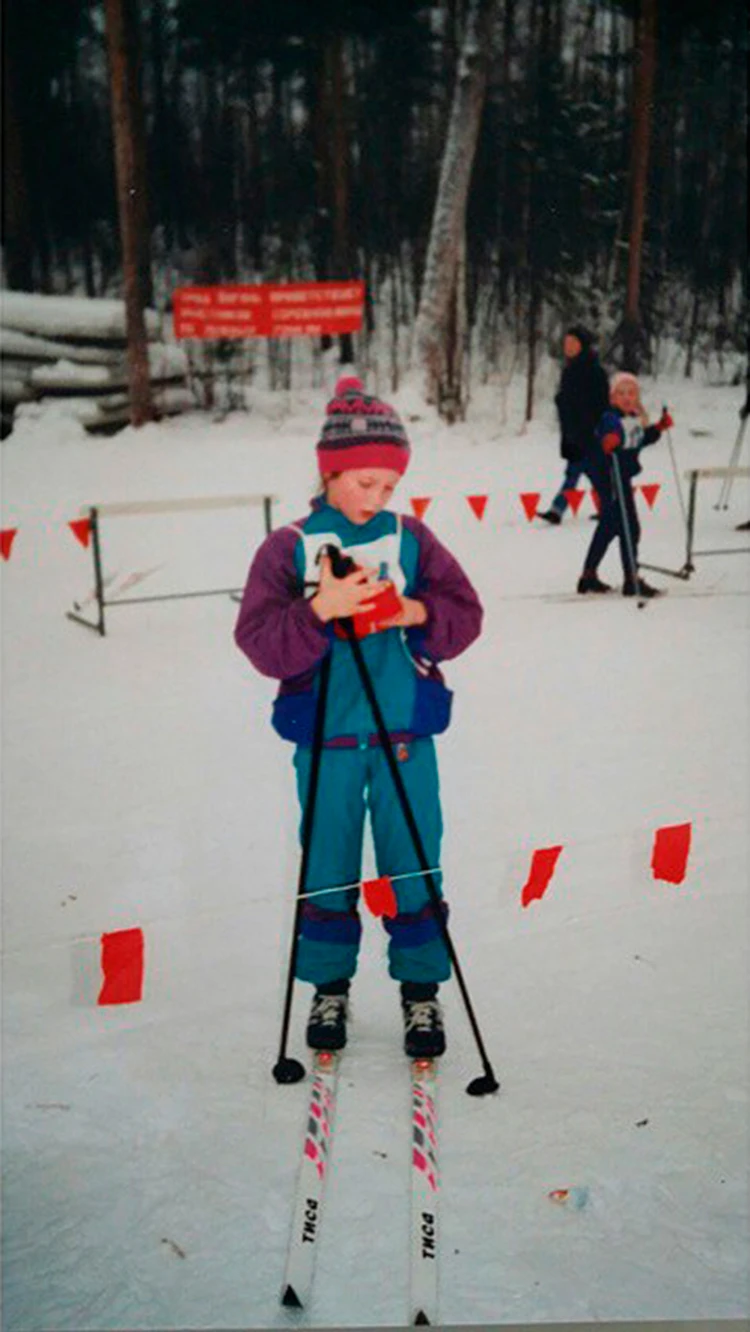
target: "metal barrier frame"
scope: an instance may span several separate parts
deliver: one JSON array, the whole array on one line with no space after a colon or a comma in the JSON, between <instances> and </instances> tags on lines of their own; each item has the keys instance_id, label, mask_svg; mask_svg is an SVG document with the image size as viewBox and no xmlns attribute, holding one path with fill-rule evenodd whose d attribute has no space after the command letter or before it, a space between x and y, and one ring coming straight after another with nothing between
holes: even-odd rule
<instances>
[{"instance_id":1,"label":"metal barrier frame","mask_svg":"<svg viewBox=\"0 0 750 1332\"><path fill-rule=\"evenodd\" d=\"M265 531L267 536L272 530L272 504L278 501L278 495L255 494L187 499L119 502L86 506L79 513L89 521L93 564L97 615L95 623L73 610L66 611L66 618L94 631L102 637L106 635L105 608L219 595L235 595L241 592L242 588L226 588L135 597L106 599L104 585L100 520L102 516L127 516L162 513L172 513L184 510L215 510L256 505L263 506Z\"/></svg>"}]
</instances>

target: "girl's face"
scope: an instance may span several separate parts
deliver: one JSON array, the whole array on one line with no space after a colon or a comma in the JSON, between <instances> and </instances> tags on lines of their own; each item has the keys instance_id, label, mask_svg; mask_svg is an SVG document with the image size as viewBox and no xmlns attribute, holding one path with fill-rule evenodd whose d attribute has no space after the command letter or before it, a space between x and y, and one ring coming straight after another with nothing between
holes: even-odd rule
<instances>
[{"instance_id":1,"label":"girl's face","mask_svg":"<svg viewBox=\"0 0 750 1332\"><path fill-rule=\"evenodd\" d=\"M640 396L638 384L627 379L614 387L610 395L612 404L625 415L636 415L640 407Z\"/></svg>"},{"instance_id":2,"label":"girl's face","mask_svg":"<svg viewBox=\"0 0 750 1332\"><path fill-rule=\"evenodd\" d=\"M360 525L367 523L387 505L400 478L400 473L393 469L380 468L351 469L324 479L326 498L329 504L340 511L350 522Z\"/></svg>"}]
</instances>

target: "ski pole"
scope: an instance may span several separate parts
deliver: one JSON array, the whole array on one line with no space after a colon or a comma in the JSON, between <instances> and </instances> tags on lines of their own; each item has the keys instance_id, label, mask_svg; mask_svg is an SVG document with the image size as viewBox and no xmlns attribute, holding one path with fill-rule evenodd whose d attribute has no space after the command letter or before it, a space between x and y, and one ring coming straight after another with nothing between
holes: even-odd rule
<instances>
[{"instance_id":1,"label":"ski pole","mask_svg":"<svg viewBox=\"0 0 750 1332\"><path fill-rule=\"evenodd\" d=\"M331 665L331 654L329 650L322 663L319 690L315 718L311 760L311 768L302 826L302 851L296 900L278 1059L272 1070L276 1083L288 1084L299 1082L305 1075L305 1069L299 1060L288 1057L286 1053L298 948L299 927L308 869L323 742L326 707Z\"/></svg>"},{"instance_id":2,"label":"ski pole","mask_svg":"<svg viewBox=\"0 0 750 1332\"><path fill-rule=\"evenodd\" d=\"M441 909L441 901L436 888L414 816L398 766L377 697L351 619L342 619L341 623L347 635L361 681L373 714L380 743L386 758L401 806L425 880L434 914L451 960L467 1014L484 1069L484 1075L473 1079L466 1089L469 1095L480 1096L496 1091L499 1085L488 1058L453 943Z\"/></svg>"},{"instance_id":3,"label":"ski pole","mask_svg":"<svg viewBox=\"0 0 750 1332\"><path fill-rule=\"evenodd\" d=\"M684 525L687 530L687 515L683 492L677 468L676 460L672 440L671 428L667 430L667 440L673 472ZM663 404L662 412L667 415L668 409L667 404Z\"/></svg>"},{"instance_id":4,"label":"ski pole","mask_svg":"<svg viewBox=\"0 0 750 1332\"><path fill-rule=\"evenodd\" d=\"M740 424L728 466L729 473L735 468L741 449L748 418L746 414L741 417ZM730 475L723 478L718 500L713 509L727 509L728 507L733 477Z\"/></svg>"},{"instance_id":5,"label":"ski pole","mask_svg":"<svg viewBox=\"0 0 750 1332\"><path fill-rule=\"evenodd\" d=\"M638 608L643 608L645 601L640 594L640 583L629 521L626 509L624 490L618 460L614 451L611 458L619 507L620 511L623 534L634 592L638 593Z\"/></svg>"}]
</instances>

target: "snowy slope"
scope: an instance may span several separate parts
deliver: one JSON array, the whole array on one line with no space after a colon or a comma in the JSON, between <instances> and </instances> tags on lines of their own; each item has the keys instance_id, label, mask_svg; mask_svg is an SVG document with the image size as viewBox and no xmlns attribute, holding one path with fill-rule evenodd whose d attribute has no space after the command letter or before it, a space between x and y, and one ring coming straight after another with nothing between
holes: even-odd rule
<instances>
[{"instance_id":1,"label":"snowy slope","mask_svg":"<svg viewBox=\"0 0 750 1332\"><path fill-rule=\"evenodd\" d=\"M642 610L619 597L593 604L549 596L572 591L592 529L590 500L558 530L527 521L518 495L537 490L548 503L561 473L552 411L519 437L519 383L504 422L491 389L477 396L468 423L451 431L426 418L406 392L395 399L409 423L415 457L396 498L433 497L425 520L465 564L487 606L484 637L446 672L456 695L453 727L439 742L446 830L443 859L455 942L502 1092L477 1103L463 1091L479 1065L455 986L445 989L449 1042L439 1090L443 1178L442 1317L447 1324L747 1316L748 1310L748 658L748 556L701 557L689 583L650 574L670 595ZM59 413L21 423L3 446L3 528L18 528L10 559L3 565L3 787L4 1325L7 1330L289 1326L278 1299L308 1084L279 1088L272 1082L298 860L291 750L270 731L272 683L255 675L231 641L236 606L226 595L112 609L104 641L63 617L91 587L91 558L66 527L84 505L109 501L273 491L277 524L303 515L315 474L313 446L325 395L253 396L250 411L216 424L198 415L95 441ZM406 1308L408 1092L395 987L385 974L381 926L367 918L313 1304L301 1326L380 1326L402 1324ZM240 587L263 526L259 510L104 520L105 572L152 571L141 593ZM743 390L679 384L645 387L654 412L665 396L677 405L673 440L679 468L727 463ZM80 981L103 931L144 929L147 983L141 1004L97 1008ZM663 484L652 513L641 503L644 560L678 569L684 560L684 526L666 442L647 452L643 481ZM750 513L747 481L736 481L728 513L713 510L719 481L699 487L698 547L748 545L734 527ZM654 881L649 866L654 830L686 821L694 826L687 877L681 886ZM519 902L534 848L563 844L547 895L524 909ZM549 1191L575 1185L589 1190L580 1211L550 1202ZM291 1051L300 1056L309 989L298 988ZM464 497L490 496L480 523ZM614 548L602 573L620 578Z\"/></svg>"}]
</instances>

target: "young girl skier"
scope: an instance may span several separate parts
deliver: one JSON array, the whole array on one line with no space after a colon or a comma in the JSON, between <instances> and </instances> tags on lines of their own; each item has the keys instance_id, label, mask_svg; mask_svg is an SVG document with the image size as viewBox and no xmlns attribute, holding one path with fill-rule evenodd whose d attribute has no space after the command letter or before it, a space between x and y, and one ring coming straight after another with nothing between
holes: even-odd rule
<instances>
[{"instance_id":1,"label":"young girl skier","mask_svg":"<svg viewBox=\"0 0 750 1332\"><path fill-rule=\"evenodd\" d=\"M345 1045L349 985L356 971L361 932L357 903L365 814L369 810L378 875L393 877L398 914L383 921L388 935L389 973L400 985L408 1057L437 1057L446 1049L438 986L450 976L451 964L348 641L336 621L350 617L363 628L360 647L376 693L430 867L438 867L442 826L433 735L447 729L451 699L435 663L458 656L479 636L483 612L477 594L457 562L420 520L385 509L409 461L410 445L400 419L391 407L365 392L360 379L346 376L337 383L316 448L323 489L306 518L271 533L260 546L250 568L235 631L235 642L261 673L282 681L273 708L273 725L282 738L295 742L294 763L302 811L307 797L320 666L330 653L330 673L317 801L299 929L296 977L315 986L306 1039L313 1049L341 1049ZM355 569L337 579L326 549L332 546L353 558ZM392 604L379 618L377 599L386 594ZM440 874L432 875L446 917ZM341 885L340 891L312 894Z\"/></svg>"},{"instance_id":2,"label":"young girl skier","mask_svg":"<svg viewBox=\"0 0 750 1332\"><path fill-rule=\"evenodd\" d=\"M631 481L641 471L640 454L643 448L656 442L673 423L665 408L658 423L651 425L641 403L639 382L633 374L622 372L613 377L610 387L610 408L603 413L595 432L595 440L583 459L583 467L599 498L600 514L577 586L578 593L606 593L613 589L598 578L598 568L612 540L618 536L624 577L622 592L625 596L654 597L661 593L638 575L637 557L640 528ZM619 493L614 469L617 465L622 484Z\"/></svg>"}]
</instances>

